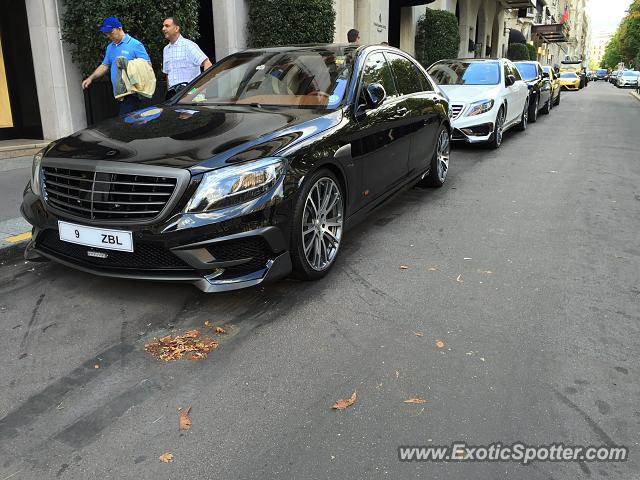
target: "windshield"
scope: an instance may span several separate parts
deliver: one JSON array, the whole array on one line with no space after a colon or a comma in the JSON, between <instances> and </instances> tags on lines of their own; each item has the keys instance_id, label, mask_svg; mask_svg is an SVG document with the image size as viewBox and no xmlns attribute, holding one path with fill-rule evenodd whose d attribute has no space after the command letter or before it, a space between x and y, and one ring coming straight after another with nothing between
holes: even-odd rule
<instances>
[{"instance_id":1,"label":"windshield","mask_svg":"<svg viewBox=\"0 0 640 480\"><path fill-rule=\"evenodd\" d=\"M607 70L605 69L599 69L601 70L597 70L597 74L600 75L605 75L607 74Z\"/></svg>"},{"instance_id":2,"label":"windshield","mask_svg":"<svg viewBox=\"0 0 640 480\"><path fill-rule=\"evenodd\" d=\"M571 72L562 72L560 75L561 78L570 78L574 79L578 77L577 76L575 73Z\"/></svg>"},{"instance_id":3,"label":"windshield","mask_svg":"<svg viewBox=\"0 0 640 480\"><path fill-rule=\"evenodd\" d=\"M538 74L537 67L535 64L523 63L515 63L516 66L522 77L525 81L532 80L536 78Z\"/></svg>"},{"instance_id":4,"label":"windshield","mask_svg":"<svg viewBox=\"0 0 640 480\"><path fill-rule=\"evenodd\" d=\"M639 72L631 71L627 71L629 72L624 72L622 75L626 77L635 77L639 75Z\"/></svg>"},{"instance_id":5,"label":"windshield","mask_svg":"<svg viewBox=\"0 0 640 480\"><path fill-rule=\"evenodd\" d=\"M277 51L246 51L231 55L215 66L178 100L177 104L221 105L254 104L269 106L284 106L298 108L334 109L341 105L345 96L352 69L354 47L310 47L305 48Z\"/></svg>"},{"instance_id":6,"label":"windshield","mask_svg":"<svg viewBox=\"0 0 640 480\"><path fill-rule=\"evenodd\" d=\"M435 64L430 67L428 72L439 85L497 85L500 81L499 63L495 62L474 62L453 61L449 62L440 62Z\"/></svg>"}]
</instances>

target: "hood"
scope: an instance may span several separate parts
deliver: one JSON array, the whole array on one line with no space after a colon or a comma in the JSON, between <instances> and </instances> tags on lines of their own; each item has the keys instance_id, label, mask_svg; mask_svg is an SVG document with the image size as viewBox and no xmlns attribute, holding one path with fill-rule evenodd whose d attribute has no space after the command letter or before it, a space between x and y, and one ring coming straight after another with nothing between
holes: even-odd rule
<instances>
[{"instance_id":1,"label":"hood","mask_svg":"<svg viewBox=\"0 0 640 480\"><path fill-rule=\"evenodd\" d=\"M322 110L300 109L284 109L279 107L229 106L221 107L163 105L142 109L125 116L110 119L55 142L47 151L45 157L54 158L101 160L195 169L213 169L230 162L244 161L274 155L279 151L297 141L315 134L339 123L342 116L340 111L329 112Z\"/></svg>"},{"instance_id":2,"label":"hood","mask_svg":"<svg viewBox=\"0 0 640 480\"><path fill-rule=\"evenodd\" d=\"M448 85L438 85L446 94L452 104L464 104L482 100L496 98L500 85Z\"/></svg>"}]
</instances>

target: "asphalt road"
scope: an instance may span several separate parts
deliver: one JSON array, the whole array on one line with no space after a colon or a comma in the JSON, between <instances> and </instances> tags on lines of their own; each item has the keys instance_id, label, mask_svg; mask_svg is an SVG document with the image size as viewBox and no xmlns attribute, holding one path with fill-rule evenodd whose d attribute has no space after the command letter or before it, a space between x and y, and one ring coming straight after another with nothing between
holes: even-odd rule
<instances>
[{"instance_id":1,"label":"asphalt road","mask_svg":"<svg viewBox=\"0 0 640 480\"><path fill-rule=\"evenodd\" d=\"M349 234L334 270L318 283L285 282L223 295L204 294L190 287L99 278L53 264L10 263L0 268L0 478L281 479L518 479L537 480L591 478L637 479L640 468L640 235L640 101L600 81L579 92L564 92L559 106L523 133L510 132L499 151L465 147L454 150L449 178L442 190L409 190ZM407 463L397 461L399 445L448 445L456 440L475 445L502 443L629 446L631 459L623 463L491 463L487 462ZM200 362L160 363L144 351L145 341L202 326L205 321L228 328L220 347ZM190 431L178 431L178 408L192 406ZM336 400L348 397L357 390L357 403L342 412L330 410ZM160 463L160 454L173 453L174 463ZM404 404L411 397L425 398L424 405Z\"/></svg>"}]
</instances>

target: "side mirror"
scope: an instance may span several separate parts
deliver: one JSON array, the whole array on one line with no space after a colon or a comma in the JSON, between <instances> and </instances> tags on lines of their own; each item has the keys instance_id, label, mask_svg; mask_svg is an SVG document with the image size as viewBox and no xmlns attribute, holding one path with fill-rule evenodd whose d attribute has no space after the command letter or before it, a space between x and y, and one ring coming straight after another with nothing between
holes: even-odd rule
<instances>
[{"instance_id":1,"label":"side mirror","mask_svg":"<svg viewBox=\"0 0 640 480\"><path fill-rule=\"evenodd\" d=\"M373 83L366 86L364 91L365 101L366 99L367 108L374 109L378 107L382 104L386 97L386 92L384 88L381 84L377 83Z\"/></svg>"},{"instance_id":2,"label":"side mirror","mask_svg":"<svg viewBox=\"0 0 640 480\"><path fill-rule=\"evenodd\" d=\"M505 83L506 83L506 86L513 86L516 80L515 76L511 75L507 75Z\"/></svg>"}]
</instances>

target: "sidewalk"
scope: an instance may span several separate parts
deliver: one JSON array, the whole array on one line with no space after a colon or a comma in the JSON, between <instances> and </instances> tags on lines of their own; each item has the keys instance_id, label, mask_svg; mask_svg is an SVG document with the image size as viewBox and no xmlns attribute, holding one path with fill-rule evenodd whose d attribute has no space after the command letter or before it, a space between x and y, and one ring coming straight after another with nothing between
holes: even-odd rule
<instances>
[{"instance_id":1,"label":"sidewalk","mask_svg":"<svg viewBox=\"0 0 640 480\"><path fill-rule=\"evenodd\" d=\"M633 96L636 100L640 101L640 94L636 93L638 92L632 91L630 92L629 92L631 96Z\"/></svg>"},{"instance_id":2,"label":"sidewalk","mask_svg":"<svg viewBox=\"0 0 640 480\"><path fill-rule=\"evenodd\" d=\"M0 160L0 249L15 246L20 247L31 238L31 226L22 217L19 210L22 199L22 193L30 177L32 160L30 155L16 158Z\"/></svg>"}]
</instances>

